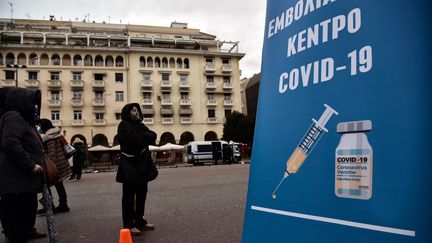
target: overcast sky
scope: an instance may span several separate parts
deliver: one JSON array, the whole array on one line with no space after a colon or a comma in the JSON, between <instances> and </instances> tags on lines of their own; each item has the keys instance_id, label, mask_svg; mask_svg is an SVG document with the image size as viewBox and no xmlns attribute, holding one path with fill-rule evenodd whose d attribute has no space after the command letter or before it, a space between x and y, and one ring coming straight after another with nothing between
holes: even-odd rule
<instances>
[{"instance_id":1,"label":"overcast sky","mask_svg":"<svg viewBox=\"0 0 432 243\"><path fill-rule=\"evenodd\" d=\"M13 18L49 19L49 15L55 15L57 20L73 21L87 19L98 22L106 21L111 23L136 24L162 26L169 27L172 21L188 23L188 28L197 28L204 32L217 36L218 40L235 41L240 41L239 51L247 54L240 62L240 67L242 71L242 77L250 77L254 74L260 72L262 46L265 16L266 0L137 0L50 0L0 0L0 18L10 18L11 14L9 2L13 3Z\"/></svg>"}]
</instances>

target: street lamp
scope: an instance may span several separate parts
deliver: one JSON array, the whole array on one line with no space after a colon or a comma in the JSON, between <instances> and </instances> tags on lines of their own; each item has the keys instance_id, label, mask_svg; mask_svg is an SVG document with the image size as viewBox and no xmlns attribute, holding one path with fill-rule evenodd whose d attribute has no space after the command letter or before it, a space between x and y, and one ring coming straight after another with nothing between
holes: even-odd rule
<instances>
[{"instance_id":1,"label":"street lamp","mask_svg":"<svg viewBox=\"0 0 432 243\"><path fill-rule=\"evenodd\" d=\"M27 67L26 65L21 65L13 64L15 65L9 64L7 64L7 67L10 68L15 68L15 74L16 72L15 79L15 86L18 87L18 69L24 68L28 68Z\"/></svg>"}]
</instances>

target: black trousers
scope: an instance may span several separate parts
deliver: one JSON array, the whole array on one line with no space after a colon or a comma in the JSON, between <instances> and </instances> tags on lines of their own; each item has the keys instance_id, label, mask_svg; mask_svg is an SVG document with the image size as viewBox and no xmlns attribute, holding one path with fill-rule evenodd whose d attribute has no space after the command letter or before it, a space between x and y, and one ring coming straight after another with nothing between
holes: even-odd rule
<instances>
[{"instance_id":1,"label":"black trousers","mask_svg":"<svg viewBox=\"0 0 432 243\"><path fill-rule=\"evenodd\" d=\"M124 228L130 228L136 227L139 229L143 227L148 223L144 218L145 203L148 189L147 183L143 185L139 185L133 184L123 183L122 208L122 212L123 224Z\"/></svg>"},{"instance_id":2,"label":"black trousers","mask_svg":"<svg viewBox=\"0 0 432 243\"><path fill-rule=\"evenodd\" d=\"M61 181L57 183L56 182L55 186L57 193L59 197L59 206L67 206L67 194L64 186L63 181Z\"/></svg>"},{"instance_id":3,"label":"black trousers","mask_svg":"<svg viewBox=\"0 0 432 243\"><path fill-rule=\"evenodd\" d=\"M5 233L9 239L9 243L23 243L27 242L28 233L32 231L36 221L36 213L38 204L37 199L37 193L18 193L16 194L11 194L3 195L1 200L2 202L2 221Z\"/></svg>"}]
</instances>

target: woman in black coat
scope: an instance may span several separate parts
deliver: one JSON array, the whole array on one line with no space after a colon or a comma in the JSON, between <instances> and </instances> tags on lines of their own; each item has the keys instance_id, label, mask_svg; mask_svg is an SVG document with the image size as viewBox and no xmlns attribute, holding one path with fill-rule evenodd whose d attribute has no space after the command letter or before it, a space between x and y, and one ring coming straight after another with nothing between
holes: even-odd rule
<instances>
[{"instance_id":1,"label":"woman in black coat","mask_svg":"<svg viewBox=\"0 0 432 243\"><path fill-rule=\"evenodd\" d=\"M144 218L144 211L146 198L148 187L148 182L157 176L157 172L155 168L149 152L148 146L154 144L157 136L156 133L148 129L142 122L143 118L139 104L133 103L124 106L122 110L122 120L118 127L118 138L120 145L122 156L119 166L116 178L117 182L123 183L122 200L122 209L123 227L131 229L132 234L137 235L143 230L154 230L154 225L148 223Z\"/></svg>"},{"instance_id":2,"label":"woman in black coat","mask_svg":"<svg viewBox=\"0 0 432 243\"><path fill-rule=\"evenodd\" d=\"M39 114L39 109L41 102L41 95L39 90L34 91L20 88L13 88L7 92L4 105L5 112L2 116L0 122L0 194L2 202L2 221L5 232L10 242L27 242L27 238L47 235L37 233L34 227L36 217L37 205L37 193L41 192L43 183L42 171L43 155L43 150L40 139L35 131L35 127Z\"/></svg>"}]
</instances>

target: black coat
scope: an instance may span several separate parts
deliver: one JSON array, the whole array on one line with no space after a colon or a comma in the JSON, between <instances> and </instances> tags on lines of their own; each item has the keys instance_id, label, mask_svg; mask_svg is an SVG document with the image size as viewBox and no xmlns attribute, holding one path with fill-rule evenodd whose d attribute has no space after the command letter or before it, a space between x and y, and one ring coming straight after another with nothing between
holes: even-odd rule
<instances>
[{"instance_id":1,"label":"black coat","mask_svg":"<svg viewBox=\"0 0 432 243\"><path fill-rule=\"evenodd\" d=\"M143 184L149 182L149 172L155 169L148 147L150 145L156 144L155 143L157 135L142 123L142 114L138 103L131 104L127 104L122 110L122 120L118 127L118 138L120 145L122 156L117 173L116 181L122 183L126 183ZM141 116L141 120L134 120L130 117L129 112L135 106L137 109Z\"/></svg>"},{"instance_id":2,"label":"black coat","mask_svg":"<svg viewBox=\"0 0 432 243\"><path fill-rule=\"evenodd\" d=\"M37 135L34 127L35 119L35 103L40 107L40 92L19 88L15 88L8 91L5 101L5 112L0 121L0 195L19 193L30 193L41 192L43 181L42 173L34 174L33 169L36 164L42 165L43 159L43 150L40 139Z\"/></svg>"}]
</instances>

